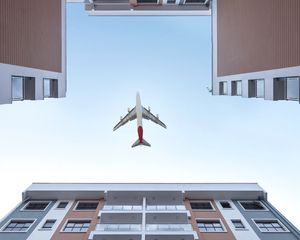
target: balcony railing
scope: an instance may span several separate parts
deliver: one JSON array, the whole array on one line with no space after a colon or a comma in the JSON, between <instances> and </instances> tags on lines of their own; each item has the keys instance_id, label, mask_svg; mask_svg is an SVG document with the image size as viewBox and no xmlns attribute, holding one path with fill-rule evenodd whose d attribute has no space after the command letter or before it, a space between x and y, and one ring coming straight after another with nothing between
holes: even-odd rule
<instances>
[{"instance_id":1,"label":"balcony railing","mask_svg":"<svg viewBox=\"0 0 300 240\"><path fill-rule=\"evenodd\" d=\"M126 232L128 231L132 232L133 231L141 231L142 227L141 224L97 224L96 229L96 231L111 231L109 232L117 231L115 232L122 231Z\"/></svg>"},{"instance_id":2,"label":"balcony railing","mask_svg":"<svg viewBox=\"0 0 300 240\"><path fill-rule=\"evenodd\" d=\"M186 207L183 205L148 205L147 208L148 211L179 211L186 210Z\"/></svg>"},{"instance_id":3,"label":"balcony railing","mask_svg":"<svg viewBox=\"0 0 300 240\"><path fill-rule=\"evenodd\" d=\"M193 231L192 226L189 224L147 224L146 227L146 231Z\"/></svg>"},{"instance_id":4,"label":"balcony railing","mask_svg":"<svg viewBox=\"0 0 300 240\"><path fill-rule=\"evenodd\" d=\"M142 211L143 207L140 205L104 205L103 209L101 210L106 211Z\"/></svg>"}]
</instances>

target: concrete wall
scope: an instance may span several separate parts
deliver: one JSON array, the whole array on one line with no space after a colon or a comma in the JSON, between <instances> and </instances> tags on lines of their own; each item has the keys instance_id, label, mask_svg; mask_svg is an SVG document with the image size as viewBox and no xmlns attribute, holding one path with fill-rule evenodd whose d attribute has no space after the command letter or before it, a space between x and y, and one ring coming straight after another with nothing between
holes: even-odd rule
<instances>
[{"instance_id":1,"label":"concrete wall","mask_svg":"<svg viewBox=\"0 0 300 240\"><path fill-rule=\"evenodd\" d=\"M11 219L35 219L34 223L28 231L29 232L23 233L17 233L11 232L13 233L1 232L0 230L0 240L24 240L28 238L29 236L36 228L44 218L55 203L55 201L51 201L47 208L43 211L21 211L23 207L28 203L26 202L21 204L0 223L0 228L1 230L3 226L7 224L7 222Z\"/></svg>"}]
</instances>

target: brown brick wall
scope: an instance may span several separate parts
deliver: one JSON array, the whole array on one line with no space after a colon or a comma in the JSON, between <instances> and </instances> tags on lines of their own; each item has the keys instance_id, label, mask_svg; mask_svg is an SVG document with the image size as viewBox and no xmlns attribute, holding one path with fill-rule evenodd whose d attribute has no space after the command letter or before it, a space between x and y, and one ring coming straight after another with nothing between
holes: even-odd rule
<instances>
[{"instance_id":1,"label":"brown brick wall","mask_svg":"<svg viewBox=\"0 0 300 240\"><path fill-rule=\"evenodd\" d=\"M0 63L3 63L28 67L58 72L62 72L62 17L61 0L0 0Z\"/></svg>"}]
</instances>

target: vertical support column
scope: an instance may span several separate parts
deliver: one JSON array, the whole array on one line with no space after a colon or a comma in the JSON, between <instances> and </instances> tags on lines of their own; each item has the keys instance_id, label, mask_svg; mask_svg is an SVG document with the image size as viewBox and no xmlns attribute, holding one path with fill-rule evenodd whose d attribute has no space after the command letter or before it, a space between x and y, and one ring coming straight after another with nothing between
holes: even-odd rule
<instances>
[{"instance_id":1,"label":"vertical support column","mask_svg":"<svg viewBox=\"0 0 300 240\"><path fill-rule=\"evenodd\" d=\"M218 50L217 45L218 47L217 28L217 0L215 0L211 2L212 12L212 18L211 16L212 22L212 94L215 95L219 95L219 83L217 73L218 75L217 71L218 65L217 67L218 58L217 60L218 54Z\"/></svg>"},{"instance_id":2,"label":"vertical support column","mask_svg":"<svg viewBox=\"0 0 300 240\"><path fill-rule=\"evenodd\" d=\"M142 240L145 240L146 224L146 197L143 197L143 205L142 220Z\"/></svg>"}]
</instances>

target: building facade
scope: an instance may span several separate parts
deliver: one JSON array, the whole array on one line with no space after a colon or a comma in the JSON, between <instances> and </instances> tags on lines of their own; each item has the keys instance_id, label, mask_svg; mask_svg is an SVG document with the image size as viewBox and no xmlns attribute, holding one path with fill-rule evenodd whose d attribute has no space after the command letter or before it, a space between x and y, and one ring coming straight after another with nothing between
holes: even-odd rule
<instances>
[{"instance_id":1,"label":"building facade","mask_svg":"<svg viewBox=\"0 0 300 240\"><path fill-rule=\"evenodd\" d=\"M261 240L293 240L300 239L300 233L291 223L268 202L266 192L256 184L120 184L65 184L37 183L31 185L23 194L21 203L5 217L0 221L0 240L42 240L163 240Z\"/></svg>"},{"instance_id":2,"label":"building facade","mask_svg":"<svg viewBox=\"0 0 300 240\"><path fill-rule=\"evenodd\" d=\"M24 1L14 0L0 0L0 104L12 103L13 101L32 100L42 100L45 98L58 98L66 96L66 49L65 40L66 36L65 19L65 0L28 0Z\"/></svg>"},{"instance_id":3,"label":"building facade","mask_svg":"<svg viewBox=\"0 0 300 240\"><path fill-rule=\"evenodd\" d=\"M249 1L231 0L212 0L213 52L213 95L219 95L240 96L246 98L261 98L267 100L290 100L299 102L300 88L299 80L300 74L300 1L296 0L253 0Z\"/></svg>"}]
</instances>

